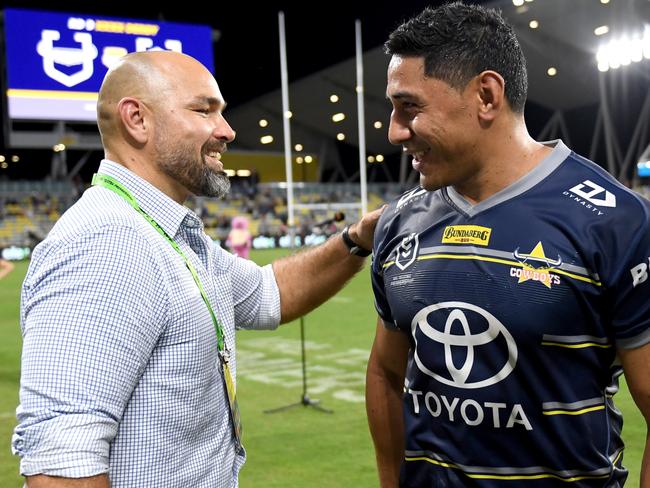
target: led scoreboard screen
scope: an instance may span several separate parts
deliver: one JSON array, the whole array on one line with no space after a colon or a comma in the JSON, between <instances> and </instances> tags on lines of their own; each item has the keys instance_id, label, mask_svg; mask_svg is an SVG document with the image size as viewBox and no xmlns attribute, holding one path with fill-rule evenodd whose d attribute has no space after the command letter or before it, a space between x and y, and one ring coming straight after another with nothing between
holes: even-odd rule
<instances>
[{"instance_id":1,"label":"led scoreboard screen","mask_svg":"<svg viewBox=\"0 0 650 488\"><path fill-rule=\"evenodd\" d=\"M130 52L153 50L168 50L186 53L201 61L210 71L214 72L211 28L207 26L76 14L71 14L7 8L4 12L8 113L12 120L96 121L96 106L97 94L107 70L121 57Z\"/></svg>"}]
</instances>

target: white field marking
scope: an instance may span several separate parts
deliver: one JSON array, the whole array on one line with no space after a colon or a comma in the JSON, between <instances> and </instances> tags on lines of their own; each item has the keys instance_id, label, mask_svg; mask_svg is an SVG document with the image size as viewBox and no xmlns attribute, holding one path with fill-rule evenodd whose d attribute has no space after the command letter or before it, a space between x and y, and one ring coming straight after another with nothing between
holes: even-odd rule
<instances>
[{"instance_id":1,"label":"white field marking","mask_svg":"<svg viewBox=\"0 0 650 488\"><path fill-rule=\"evenodd\" d=\"M343 303L349 303L353 302L353 299L349 297L341 296L335 296L331 298L330 297L329 301Z\"/></svg>"},{"instance_id":2,"label":"white field marking","mask_svg":"<svg viewBox=\"0 0 650 488\"><path fill-rule=\"evenodd\" d=\"M11 419L16 419L16 415L15 412L0 412L0 420Z\"/></svg>"},{"instance_id":3,"label":"white field marking","mask_svg":"<svg viewBox=\"0 0 650 488\"><path fill-rule=\"evenodd\" d=\"M331 345L308 341L306 345L307 351L307 368L308 392L316 394L331 393L334 398L355 403L364 402L365 370L369 354L367 350L353 348L346 350L334 350ZM271 338L259 338L240 342L237 351L237 377L269 385L274 385L289 389L299 389L302 385L302 368L300 356L300 341L273 337Z\"/></svg>"},{"instance_id":4,"label":"white field marking","mask_svg":"<svg viewBox=\"0 0 650 488\"><path fill-rule=\"evenodd\" d=\"M356 403L363 403L365 400L365 396L363 392L352 391L350 390L340 390L332 394L335 398L346 401Z\"/></svg>"},{"instance_id":5,"label":"white field marking","mask_svg":"<svg viewBox=\"0 0 650 488\"><path fill-rule=\"evenodd\" d=\"M291 356L301 356L301 345L300 340L294 339L287 339L279 337L263 337L261 338L248 339L237 343L238 347L243 347L246 349L257 349L266 352L271 352L285 354ZM316 343L312 341L305 341L305 347L306 351L316 351L332 347L329 345Z\"/></svg>"}]
</instances>

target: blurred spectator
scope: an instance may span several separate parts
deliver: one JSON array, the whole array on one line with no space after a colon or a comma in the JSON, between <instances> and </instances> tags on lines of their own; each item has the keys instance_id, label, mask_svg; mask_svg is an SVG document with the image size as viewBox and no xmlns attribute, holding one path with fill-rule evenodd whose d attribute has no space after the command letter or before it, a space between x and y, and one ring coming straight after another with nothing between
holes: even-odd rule
<instances>
[{"instance_id":1,"label":"blurred spectator","mask_svg":"<svg viewBox=\"0 0 650 488\"><path fill-rule=\"evenodd\" d=\"M248 259L252 245L252 236L249 230L249 222L247 218L242 216L237 216L232 219L232 229L228 235L226 242L226 244L234 254L240 257Z\"/></svg>"},{"instance_id":2,"label":"blurred spectator","mask_svg":"<svg viewBox=\"0 0 650 488\"><path fill-rule=\"evenodd\" d=\"M260 216L275 212L274 211L274 203L272 198L269 192L265 192L258 195L256 200L257 206L257 210Z\"/></svg>"},{"instance_id":3,"label":"blurred spectator","mask_svg":"<svg viewBox=\"0 0 650 488\"><path fill-rule=\"evenodd\" d=\"M258 228L258 235L270 237L273 235L273 232L270 220L269 219L268 214L264 214L260 216Z\"/></svg>"}]
</instances>

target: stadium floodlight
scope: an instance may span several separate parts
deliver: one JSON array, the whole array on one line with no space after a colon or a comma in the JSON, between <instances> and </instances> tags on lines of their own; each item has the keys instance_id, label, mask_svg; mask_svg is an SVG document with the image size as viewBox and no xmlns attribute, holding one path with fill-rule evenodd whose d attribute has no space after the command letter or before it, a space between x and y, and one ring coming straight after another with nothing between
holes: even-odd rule
<instances>
[{"instance_id":1,"label":"stadium floodlight","mask_svg":"<svg viewBox=\"0 0 650 488\"><path fill-rule=\"evenodd\" d=\"M601 25L601 26L595 28L594 31L594 35L599 36L606 34L609 32L609 26L605 25Z\"/></svg>"},{"instance_id":2,"label":"stadium floodlight","mask_svg":"<svg viewBox=\"0 0 650 488\"><path fill-rule=\"evenodd\" d=\"M650 59L650 27L646 24L642 34L631 35L627 34L602 45L597 51L596 58L598 68L600 72L605 72L611 69L617 69L623 66L627 66L633 63L637 63L645 59Z\"/></svg>"}]
</instances>

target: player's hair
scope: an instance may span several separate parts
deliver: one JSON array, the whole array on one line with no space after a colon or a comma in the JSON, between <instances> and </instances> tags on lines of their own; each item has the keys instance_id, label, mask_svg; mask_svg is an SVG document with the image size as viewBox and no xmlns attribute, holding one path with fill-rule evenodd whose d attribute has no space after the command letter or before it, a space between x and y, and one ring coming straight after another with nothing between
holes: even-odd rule
<instances>
[{"instance_id":1,"label":"player's hair","mask_svg":"<svg viewBox=\"0 0 650 488\"><path fill-rule=\"evenodd\" d=\"M426 7L421 13L402 24L391 33L384 47L387 54L408 57L424 57L425 76L438 79L457 89L462 89L475 76L486 70L492 70L500 74L505 82L505 97L513 111L519 113L523 112L527 94L527 75L525 58L513 29L496 10L476 5L467 5L461 2L454 2L435 8Z\"/></svg>"}]
</instances>

